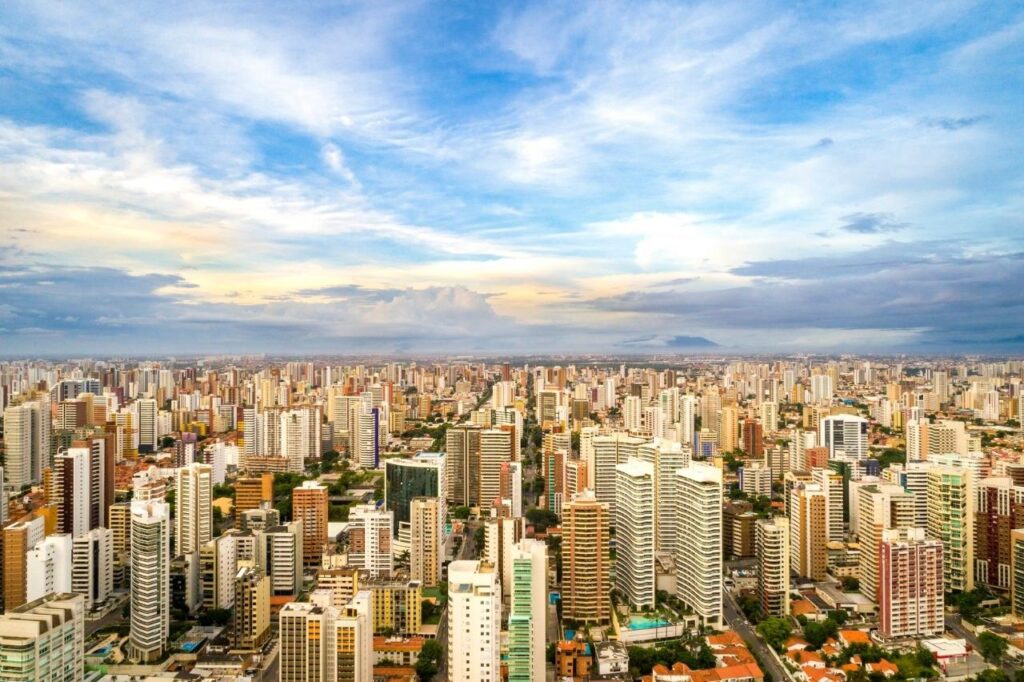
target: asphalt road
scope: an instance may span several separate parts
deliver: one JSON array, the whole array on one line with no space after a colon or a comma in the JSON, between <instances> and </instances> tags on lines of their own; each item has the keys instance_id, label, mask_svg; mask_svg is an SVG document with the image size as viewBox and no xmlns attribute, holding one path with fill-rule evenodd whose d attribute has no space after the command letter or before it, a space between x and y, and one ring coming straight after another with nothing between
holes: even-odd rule
<instances>
[{"instance_id":1,"label":"asphalt road","mask_svg":"<svg viewBox=\"0 0 1024 682\"><path fill-rule=\"evenodd\" d=\"M448 651L447 640L447 627L448 613L446 608L442 613L438 625L436 639L445 648L445 655L441 661L438 672L434 677L435 681L447 680L447 667L448 663L447 656ZM467 531L464 535L463 542L455 560L475 559L479 556L477 550L474 535L479 522L467 522Z\"/></svg>"},{"instance_id":2,"label":"asphalt road","mask_svg":"<svg viewBox=\"0 0 1024 682\"><path fill-rule=\"evenodd\" d=\"M958 637L964 639L980 654L980 643L977 637L969 630L963 626L961 618L959 614L946 614L945 621L946 630ZM1004 657L999 666L1009 679L1013 680L1018 669L1015 665Z\"/></svg>"},{"instance_id":3,"label":"asphalt road","mask_svg":"<svg viewBox=\"0 0 1024 682\"><path fill-rule=\"evenodd\" d=\"M760 639L753 627L749 625L730 592L726 590L724 595L723 612L729 627L740 635L748 647L756 656L775 682L784 682L790 679L790 674L780 666L766 644Z\"/></svg>"}]
</instances>

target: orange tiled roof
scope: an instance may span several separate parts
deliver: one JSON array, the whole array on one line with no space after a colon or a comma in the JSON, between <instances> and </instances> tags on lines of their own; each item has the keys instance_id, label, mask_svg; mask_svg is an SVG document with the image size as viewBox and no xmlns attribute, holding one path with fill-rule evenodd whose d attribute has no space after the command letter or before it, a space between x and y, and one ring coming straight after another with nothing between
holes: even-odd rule
<instances>
[{"instance_id":1,"label":"orange tiled roof","mask_svg":"<svg viewBox=\"0 0 1024 682\"><path fill-rule=\"evenodd\" d=\"M844 643L847 646L857 643L870 644L870 639L867 632L856 630L839 630L839 636L840 642Z\"/></svg>"},{"instance_id":2,"label":"orange tiled roof","mask_svg":"<svg viewBox=\"0 0 1024 682\"><path fill-rule=\"evenodd\" d=\"M723 633L707 636L707 642L710 648L714 648L720 646L740 646L744 645L742 638L734 631L727 631Z\"/></svg>"}]
</instances>

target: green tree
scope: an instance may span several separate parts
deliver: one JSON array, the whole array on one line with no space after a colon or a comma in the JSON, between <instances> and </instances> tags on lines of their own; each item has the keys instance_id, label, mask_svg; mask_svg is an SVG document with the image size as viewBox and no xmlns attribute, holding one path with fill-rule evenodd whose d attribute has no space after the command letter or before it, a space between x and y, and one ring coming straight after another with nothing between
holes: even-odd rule
<instances>
[{"instance_id":1,"label":"green tree","mask_svg":"<svg viewBox=\"0 0 1024 682\"><path fill-rule=\"evenodd\" d=\"M470 514L470 508L466 506L456 506L451 512L451 516L455 519L464 520L469 518Z\"/></svg>"},{"instance_id":2,"label":"green tree","mask_svg":"<svg viewBox=\"0 0 1024 682\"><path fill-rule=\"evenodd\" d=\"M777 650L781 651L783 643L787 640L792 633L792 625L788 619L779 617L772 617L761 622L757 627L757 631L765 640L768 644Z\"/></svg>"},{"instance_id":3,"label":"green tree","mask_svg":"<svg viewBox=\"0 0 1024 682\"><path fill-rule=\"evenodd\" d=\"M980 652L985 659L992 663L998 663L1006 653L1008 646L1008 642L1003 638L991 632L987 631L978 636Z\"/></svg>"},{"instance_id":4,"label":"green tree","mask_svg":"<svg viewBox=\"0 0 1024 682\"><path fill-rule=\"evenodd\" d=\"M847 576L842 578L842 590L845 592L854 592L859 591L859 579Z\"/></svg>"},{"instance_id":5,"label":"green tree","mask_svg":"<svg viewBox=\"0 0 1024 682\"><path fill-rule=\"evenodd\" d=\"M831 637L836 637L838 630L837 624L829 618L822 622L808 622L803 629L804 637L814 649L818 649Z\"/></svg>"},{"instance_id":6,"label":"green tree","mask_svg":"<svg viewBox=\"0 0 1024 682\"><path fill-rule=\"evenodd\" d=\"M161 441L162 447L164 448L168 448L174 445L175 439L171 436L164 436Z\"/></svg>"},{"instance_id":7,"label":"green tree","mask_svg":"<svg viewBox=\"0 0 1024 682\"><path fill-rule=\"evenodd\" d=\"M1002 670L994 669L988 669L978 674L974 679L977 682L1010 682L1008 677Z\"/></svg>"},{"instance_id":8,"label":"green tree","mask_svg":"<svg viewBox=\"0 0 1024 682\"><path fill-rule=\"evenodd\" d=\"M231 619L231 611L227 609L222 609L216 608L214 609L209 609L199 614L197 620L199 625L206 626L215 625L222 626L228 624Z\"/></svg>"},{"instance_id":9,"label":"green tree","mask_svg":"<svg viewBox=\"0 0 1024 682\"><path fill-rule=\"evenodd\" d=\"M428 639L424 643L421 649L415 668L417 674L421 680L430 680L437 674L444 652L442 645L434 639Z\"/></svg>"}]
</instances>

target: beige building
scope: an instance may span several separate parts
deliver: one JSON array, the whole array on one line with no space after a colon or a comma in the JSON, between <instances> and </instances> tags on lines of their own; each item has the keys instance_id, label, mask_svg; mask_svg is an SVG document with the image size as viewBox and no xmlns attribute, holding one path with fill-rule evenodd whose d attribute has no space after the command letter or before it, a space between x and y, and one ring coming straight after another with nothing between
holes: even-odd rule
<instances>
[{"instance_id":1,"label":"beige building","mask_svg":"<svg viewBox=\"0 0 1024 682\"><path fill-rule=\"evenodd\" d=\"M270 579L254 566L242 566L236 576L234 586L234 602L232 640L232 647L241 650L254 650L259 648L270 638Z\"/></svg>"},{"instance_id":2,"label":"beige building","mask_svg":"<svg viewBox=\"0 0 1024 682\"><path fill-rule=\"evenodd\" d=\"M586 491L574 500L563 506L563 550L562 554L563 570L563 614L565 618L584 622L607 623L610 617L609 595L610 591L609 522L608 505L597 501L592 492Z\"/></svg>"},{"instance_id":3,"label":"beige building","mask_svg":"<svg viewBox=\"0 0 1024 682\"><path fill-rule=\"evenodd\" d=\"M431 497L418 497L413 499L410 505L410 520L411 524L410 541L410 574L412 579L420 582L425 587L435 587L440 581L440 569L442 556L439 532L439 499Z\"/></svg>"},{"instance_id":4,"label":"beige building","mask_svg":"<svg viewBox=\"0 0 1024 682\"><path fill-rule=\"evenodd\" d=\"M861 593L869 599L877 601L879 578L879 551L885 530L913 528L915 516L914 496L897 485L878 483L870 483L858 487L857 534L861 550L859 554L859 580Z\"/></svg>"},{"instance_id":5,"label":"beige building","mask_svg":"<svg viewBox=\"0 0 1024 682\"><path fill-rule=\"evenodd\" d=\"M779 517L757 520L755 534L756 555L758 571L758 597L764 617L788 617L790 608L789 586L790 563L789 525L786 519Z\"/></svg>"},{"instance_id":6,"label":"beige building","mask_svg":"<svg viewBox=\"0 0 1024 682\"><path fill-rule=\"evenodd\" d=\"M827 571L827 497L818 484L801 482L796 484L790 492L790 558L792 570L799 576L817 581L825 580Z\"/></svg>"},{"instance_id":7,"label":"beige building","mask_svg":"<svg viewBox=\"0 0 1024 682\"><path fill-rule=\"evenodd\" d=\"M55 593L7 611L0 619L0 680L7 682L78 682L84 678L85 613L84 598L80 595Z\"/></svg>"}]
</instances>

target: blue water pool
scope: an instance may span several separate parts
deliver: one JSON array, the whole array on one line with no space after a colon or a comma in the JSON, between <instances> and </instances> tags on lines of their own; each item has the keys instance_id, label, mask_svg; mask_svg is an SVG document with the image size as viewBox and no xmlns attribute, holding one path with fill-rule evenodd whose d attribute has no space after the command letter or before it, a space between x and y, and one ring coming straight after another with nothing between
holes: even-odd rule
<instances>
[{"instance_id":1,"label":"blue water pool","mask_svg":"<svg viewBox=\"0 0 1024 682\"><path fill-rule=\"evenodd\" d=\"M657 618L651 618L636 616L630 616L627 628L630 630L641 630L662 627L666 627L672 625L669 621Z\"/></svg>"}]
</instances>

